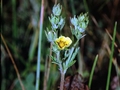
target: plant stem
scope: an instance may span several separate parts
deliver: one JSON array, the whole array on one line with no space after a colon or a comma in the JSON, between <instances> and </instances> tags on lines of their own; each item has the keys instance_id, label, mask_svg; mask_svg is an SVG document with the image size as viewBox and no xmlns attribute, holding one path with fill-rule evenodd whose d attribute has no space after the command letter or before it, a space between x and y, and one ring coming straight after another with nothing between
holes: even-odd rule
<instances>
[{"instance_id":1,"label":"plant stem","mask_svg":"<svg viewBox=\"0 0 120 90\"><path fill-rule=\"evenodd\" d=\"M108 73L106 86L106 90L109 90L110 79L111 75L112 63L113 55L114 49L114 45L116 32L117 22L115 22L114 28L113 37L111 49L110 59L109 64Z\"/></svg>"},{"instance_id":2,"label":"plant stem","mask_svg":"<svg viewBox=\"0 0 120 90\"><path fill-rule=\"evenodd\" d=\"M64 80L65 73L62 71L61 74L61 79L60 86L60 90L63 90Z\"/></svg>"},{"instance_id":3,"label":"plant stem","mask_svg":"<svg viewBox=\"0 0 120 90\"><path fill-rule=\"evenodd\" d=\"M52 43L50 43L50 49L49 60L46 60L46 65L45 63L46 66L44 78L44 81L43 90L47 90L47 84L50 72L51 62L52 49Z\"/></svg>"},{"instance_id":4,"label":"plant stem","mask_svg":"<svg viewBox=\"0 0 120 90\"><path fill-rule=\"evenodd\" d=\"M62 62L60 60L60 51L59 51L56 53L57 57L57 61L59 62L59 66L61 77L60 86L60 90L63 90L64 80L65 71L63 69Z\"/></svg>"},{"instance_id":5,"label":"plant stem","mask_svg":"<svg viewBox=\"0 0 120 90\"><path fill-rule=\"evenodd\" d=\"M93 75L95 68L98 58L98 55L96 55L93 65L90 75L89 82L89 83L88 85L90 90L91 86Z\"/></svg>"},{"instance_id":6,"label":"plant stem","mask_svg":"<svg viewBox=\"0 0 120 90\"><path fill-rule=\"evenodd\" d=\"M48 64L48 68L47 72L48 70L47 75L47 82L49 77L50 72L51 62L52 50L52 43L50 43L50 49L49 60Z\"/></svg>"},{"instance_id":7,"label":"plant stem","mask_svg":"<svg viewBox=\"0 0 120 90\"><path fill-rule=\"evenodd\" d=\"M79 41L79 40L78 38L73 47L76 47Z\"/></svg>"},{"instance_id":8,"label":"plant stem","mask_svg":"<svg viewBox=\"0 0 120 90\"><path fill-rule=\"evenodd\" d=\"M40 68L41 54L41 47L42 41L41 43L42 37L42 33L43 25L44 11L44 0L42 0L41 7L40 20L39 26L40 28L39 33L39 37L38 48L38 52L37 63L37 67L36 80L36 89L34 90L39 90L39 86L40 74Z\"/></svg>"}]
</instances>

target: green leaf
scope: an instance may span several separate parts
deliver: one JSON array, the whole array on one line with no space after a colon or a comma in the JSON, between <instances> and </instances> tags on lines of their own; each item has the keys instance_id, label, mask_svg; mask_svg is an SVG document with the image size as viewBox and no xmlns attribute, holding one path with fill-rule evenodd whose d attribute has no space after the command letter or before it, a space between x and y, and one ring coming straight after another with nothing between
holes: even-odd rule
<instances>
[{"instance_id":1,"label":"green leaf","mask_svg":"<svg viewBox=\"0 0 120 90\"><path fill-rule=\"evenodd\" d=\"M76 61L74 60L70 62L69 62L67 66L67 68L71 67Z\"/></svg>"},{"instance_id":2,"label":"green leaf","mask_svg":"<svg viewBox=\"0 0 120 90\"><path fill-rule=\"evenodd\" d=\"M76 56L78 52L79 48L80 47L76 48L74 53L72 55L70 61L72 61Z\"/></svg>"},{"instance_id":3,"label":"green leaf","mask_svg":"<svg viewBox=\"0 0 120 90\"><path fill-rule=\"evenodd\" d=\"M70 26L71 33L74 35L75 35L75 29L72 28L72 26Z\"/></svg>"},{"instance_id":4,"label":"green leaf","mask_svg":"<svg viewBox=\"0 0 120 90\"><path fill-rule=\"evenodd\" d=\"M74 60L70 62L67 61L68 63L69 64L63 63L63 67L66 72L67 70L67 69L73 65L76 61Z\"/></svg>"},{"instance_id":5,"label":"green leaf","mask_svg":"<svg viewBox=\"0 0 120 90\"><path fill-rule=\"evenodd\" d=\"M59 66L59 63L55 57L51 56L52 61L53 59L52 63L58 64Z\"/></svg>"},{"instance_id":6,"label":"green leaf","mask_svg":"<svg viewBox=\"0 0 120 90\"><path fill-rule=\"evenodd\" d=\"M66 63L63 63L63 67L65 71L67 68Z\"/></svg>"},{"instance_id":7,"label":"green leaf","mask_svg":"<svg viewBox=\"0 0 120 90\"><path fill-rule=\"evenodd\" d=\"M32 84L34 82L35 78L34 74L32 73L28 74L28 76L26 78L26 82L30 84Z\"/></svg>"},{"instance_id":8,"label":"green leaf","mask_svg":"<svg viewBox=\"0 0 120 90\"><path fill-rule=\"evenodd\" d=\"M51 59L54 61L56 61L56 58L52 56L51 55Z\"/></svg>"},{"instance_id":9,"label":"green leaf","mask_svg":"<svg viewBox=\"0 0 120 90\"><path fill-rule=\"evenodd\" d=\"M65 50L64 57L62 60L63 62L69 55L69 50Z\"/></svg>"}]
</instances>

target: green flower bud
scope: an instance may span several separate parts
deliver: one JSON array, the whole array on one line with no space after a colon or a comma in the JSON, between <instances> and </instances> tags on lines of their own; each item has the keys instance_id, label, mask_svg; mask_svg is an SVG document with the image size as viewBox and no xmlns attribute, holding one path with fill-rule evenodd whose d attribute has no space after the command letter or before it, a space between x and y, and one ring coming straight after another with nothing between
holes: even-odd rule
<instances>
[{"instance_id":1,"label":"green flower bud","mask_svg":"<svg viewBox=\"0 0 120 90\"><path fill-rule=\"evenodd\" d=\"M60 22L58 23L60 30L62 30L65 24L65 19L61 17L60 18Z\"/></svg>"},{"instance_id":2,"label":"green flower bud","mask_svg":"<svg viewBox=\"0 0 120 90\"><path fill-rule=\"evenodd\" d=\"M75 15L74 18L71 18L71 22L74 26L78 26L78 20Z\"/></svg>"},{"instance_id":3,"label":"green flower bud","mask_svg":"<svg viewBox=\"0 0 120 90\"><path fill-rule=\"evenodd\" d=\"M84 13L80 14L80 16L78 18L79 23L79 27L84 28L82 29L86 29L87 26L89 22L88 17L88 13L82 14Z\"/></svg>"},{"instance_id":4,"label":"green flower bud","mask_svg":"<svg viewBox=\"0 0 120 90\"><path fill-rule=\"evenodd\" d=\"M84 32L87 26L89 21L88 18L88 14L87 13L83 14L84 13L80 14L80 17L79 15L77 19L75 15L74 18L71 18L71 22L73 25L75 29L75 30L79 30L82 34Z\"/></svg>"},{"instance_id":5,"label":"green flower bud","mask_svg":"<svg viewBox=\"0 0 120 90\"><path fill-rule=\"evenodd\" d=\"M51 17L49 17L49 19L52 25L52 28L56 30L57 29L59 28L61 31L63 27L65 23L65 22L64 18L51 15Z\"/></svg>"},{"instance_id":6,"label":"green flower bud","mask_svg":"<svg viewBox=\"0 0 120 90\"><path fill-rule=\"evenodd\" d=\"M57 4L56 6L55 4L52 10L52 11L55 16L59 16L60 15L62 10L62 6L59 5L61 4Z\"/></svg>"},{"instance_id":7,"label":"green flower bud","mask_svg":"<svg viewBox=\"0 0 120 90\"><path fill-rule=\"evenodd\" d=\"M46 32L45 30L45 33L47 37L48 41L53 43L57 37L57 34L53 31L48 31L48 28Z\"/></svg>"},{"instance_id":8,"label":"green flower bud","mask_svg":"<svg viewBox=\"0 0 120 90\"><path fill-rule=\"evenodd\" d=\"M51 21L52 27L53 29L57 29L58 27L59 19L60 18L52 15L51 16L50 18L49 16L50 23Z\"/></svg>"}]
</instances>

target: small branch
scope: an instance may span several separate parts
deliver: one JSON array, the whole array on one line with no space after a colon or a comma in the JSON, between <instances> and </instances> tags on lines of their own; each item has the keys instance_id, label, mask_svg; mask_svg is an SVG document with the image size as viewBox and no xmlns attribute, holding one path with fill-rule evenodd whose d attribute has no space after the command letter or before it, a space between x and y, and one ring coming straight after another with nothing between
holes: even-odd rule
<instances>
[{"instance_id":1,"label":"small branch","mask_svg":"<svg viewBox=\"0 0 120 90\"><path fill-rule=\"evenodd\" d=\"M21 79L19 72L13 58L11 52L10 52L8 47L1 33L1 38L4 44L10 58L13 64L15 70L17 74L18 79L20 83L22 90L25 90L24 86Z\"/></svg>"}]
</instances>

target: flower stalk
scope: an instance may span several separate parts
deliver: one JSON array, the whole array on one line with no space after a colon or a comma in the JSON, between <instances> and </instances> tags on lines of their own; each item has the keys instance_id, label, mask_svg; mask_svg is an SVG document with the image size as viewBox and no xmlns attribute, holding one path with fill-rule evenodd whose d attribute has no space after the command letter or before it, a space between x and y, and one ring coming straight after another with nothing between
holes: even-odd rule
<instances>
[{"instance_id":1,"label":"flower stalk","mask_svg":"<svg viewBox=\"0 0 120 90\"><path fill-rule=\"evenodd\" d=\"M61 79L60 86L60 90L63 90L64 83L64 79L65 75L64 71L62 72L61 73Z\"/></svg>"}]
</instances>

